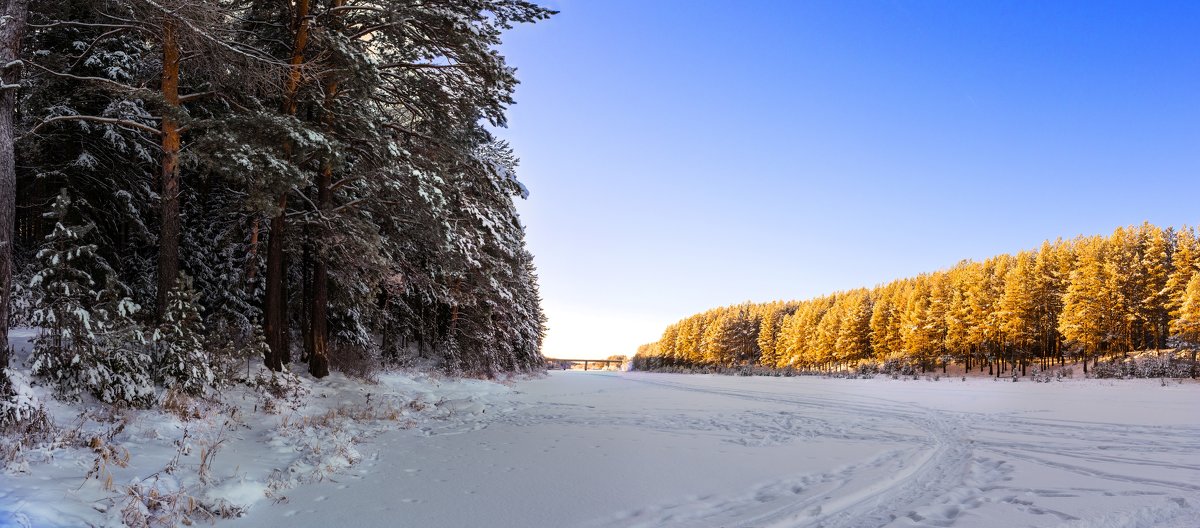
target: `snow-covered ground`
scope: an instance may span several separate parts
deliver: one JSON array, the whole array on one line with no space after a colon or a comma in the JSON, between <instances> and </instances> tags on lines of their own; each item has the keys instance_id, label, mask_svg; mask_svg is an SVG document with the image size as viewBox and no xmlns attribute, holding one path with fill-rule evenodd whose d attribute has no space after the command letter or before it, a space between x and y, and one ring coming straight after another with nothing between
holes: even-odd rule
<instances>
[{"instance_id":1,"label":"snow-covered ground","mask_svg":"<svg viewBox=\"0 0 1200 528\"><path fill-rule=\"evenodd\" d=\"M309 485L324 489L370 465L381 454L362 445L384 431L404 431L418 436L481 428L487 408L504 401L513 390L504 384L477 380L454 380L418 373L383 373L375 384L335 374L319 381L300 374L295 390L280 399L243 385L227 389L217 402L184 399L169 406L172 410L132 410L117 412L96 403L64 404L54 400L44 386L33 389L58 424L50 443L19 451L10 461L3 456L12 445L11 438L0 438L0 496L0 527L144 526L221 523L269 504L288 504L291 490ZM16 330L17 365L28 353L32 329Z\"/></svg>"},{"instance_id":2,"label":"snow-covered ground","mask_svg":"<svg viewBox=\"0 0 1200 528\"><path fill-rule=\"evenodd\" d=\"M301 405L262 412L263 399L246 388L226 394L224 411L191 419L156 411L141 411L109 423L98 410L82 419L84 441L95 435L118 450L108 458L119 460L128 453L128 465L108 463L101 478L84 479L95 466L100 452L86 445L26 453L0 477L0 526L117 525L139 493L187 497L211 511L241 512L241 517L212 519L219 525L301 527L352 526L476 527L778 526L1147 527L1200 527L1200 384L1189 382L1070 380L1048 383L998 381L988 378L924 381L741 377L570 371L508 384L388 373L375 386L336 375L322 381L303 379L310 393ZM50 403L57 415L76 409ZM203 472L200 457L216 448ZM204 512L191 509L192 520L206 521Z\"/></svg>"},{"instance_id":3,"label":"snow-covered ground","mask_svg":"<svg viewBox=\"0 0 1200 528\"><path fill-rule=\"evenodd\" d=\"M358 469L327 481L290 490L284 502L264 504L233 523L248 526L321 526L522 527L729 526L1200 527L1200 386L1189 382L1067 380L1044 384L983 379L924 381L722 377L631 373L557 372L544 379L520 382L511 394L498 393L485 423L437 431L396 431L379 434L358 449L372 454Z\"/></svg>"}]
</instances>

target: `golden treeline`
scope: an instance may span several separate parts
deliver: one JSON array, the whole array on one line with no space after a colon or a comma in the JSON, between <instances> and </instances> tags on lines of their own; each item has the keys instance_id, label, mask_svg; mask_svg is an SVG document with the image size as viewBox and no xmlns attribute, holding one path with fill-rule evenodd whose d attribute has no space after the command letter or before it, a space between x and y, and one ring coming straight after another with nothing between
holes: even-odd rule
<instances>
[{"instance_id":1,"label":"golden treeline","mask_svg":"<svg viewBox=\"0 0 1200 528\"><path fill-rule=\"evenodd\" d=\"M1034 364L1043 368L1072 361L1093 361L1138 350L1189 347L1194 351L1200 340L1200 251L1193 228L1165 229L1148 224L1117 228L1109 237L1095 236L1043 243L1039 249L995 256L981 262L963 261L948 269L862 289L841 292L805 301L749 303L712 309L686 318L668 327L658 342L640 346L634 368L757 366L806 370L846 369L883 361L931 369L955 362L971 369L1021 369Z\"/></svg>"}]
</instances>

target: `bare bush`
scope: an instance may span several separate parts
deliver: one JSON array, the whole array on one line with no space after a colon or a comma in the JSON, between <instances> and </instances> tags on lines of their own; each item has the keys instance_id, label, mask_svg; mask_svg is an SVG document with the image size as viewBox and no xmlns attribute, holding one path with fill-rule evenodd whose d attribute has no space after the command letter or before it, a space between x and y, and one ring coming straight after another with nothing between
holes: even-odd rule
<instances>
[{"instance_id":1,"label":"bare bush","mask_svg":"<svg viewBox=\"0 0 1200 528\"><path fill-rule=\"evenodd\" d=\"M355 345L350 345L334 341L330 346L330 367L334 370L342 373L349 377L373 384L377 384L379 380L381 361L376 351Z\"/></svg>"}]
</instances>

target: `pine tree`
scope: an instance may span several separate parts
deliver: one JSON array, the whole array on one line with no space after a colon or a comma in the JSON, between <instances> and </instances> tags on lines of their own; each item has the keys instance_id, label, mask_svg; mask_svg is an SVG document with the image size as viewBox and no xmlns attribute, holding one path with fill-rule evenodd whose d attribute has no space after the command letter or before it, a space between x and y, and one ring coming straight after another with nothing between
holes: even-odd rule
<instances>
[{"instance_id":1,"label":"pine tree","mask_svg":"<svg viewBox=\"0 0 1200 528\"><path fill-rule=\"evenodd\" d=\"M769 304L763 313L757 341L760 352L760 364L770 368L780 367L780 359L779 338L784 318L792 314L796 308L795 303L787 303L777 302Z\"/></svg>"},{"instance_id":2,"label":"pine tree","mask_svg":"<svg viewBox=\"0 0 1200 528\"><path fill-rule=\"evenodd\" d=\"M212 363L204 338L205 329L190 278L182 274L173 289L168 293L166 306L160 317L160 323L151 340L153 348L154 377L157 382L168 388L173 388L185 393L196 396L204 394L216 381Z\"/></svg>"},{"instance_id":3,"label":"pine tree","mask_svg":"<svg viewBox=\"0 0 1200 528\"><path fill-rule=\"evenodd\" d=\"M1009 269L1005 277L1003 293L1000 300L1000 310L999 314L1001 329L1009 342L1018 350L1027 355L1039 341L1041 297L1040 286L1036 270L1036 256L1029 252L1021 252L1016 257L1015 265Z\"/></svg>"},{"instance_id":4,"label":"pine tree","mask_svg":"<svg viewBox=\"0 0 1200 528\"><path fill-rule=\"evenodd\" d=\"M856 290L847 294L845 313L842 318L836 343L837 361L844 363L855 363L869 359L873 356L870 344L870 323L873 312L873 308L869 292L865 290Z\"/></svg>"},{"instance_id":5,"label":"pine tree","mask_svg":"<svg viewBox=\"0 0 1200 528\"><path fill-rule=\"evenodd\" d=\"M1161 349L1165 347L1169 329L1170 316L1168 308L1168 299L1169 291L1167 287L1171 272L1171 232L1146 223L1141 228L1145 241L1141 264L1144 282L1138 309L1141 319L1146 322L1146 331L1149 335L1143 340L1147 348Z\"/></svg>"},{"instance_id":6,"label":"pine tree","mask_svg":"<svg viewBox=\"0 0 1200 528\"><path fill-rule=\"evenodd\" d=\"M74 203L64 188L46 216L56 224L37 255L41 268L33 277L31 287L39 290L39 303L34 309L34 324L43 330L34 343L32 372L54 384L58 396L66 400L77 400L85 391L108 403L122 403L139 406L148 404L153 396L148 357L141 348L141 338L131 318L139 307L120 294L110 266L97 252L97 245L88 241L96 228L92 223L76 224L71 221L75 214ZM93 276L107 277L104 288L98 288Z\"/></svg>"},{"instance_id":7,"label":"pine tree","mask_svg":"<svg viewBox=\"0 0 1200 528\"><path fill-rule=\"evenodd\" d=\"M1079 239L1076 243L1078 259L1076 269L1072 272L1063 301L1063 314L1060 320L1059 330L1067 340L1074 341L1081 346L1085 375L1089 356L1096 357L1101 353L1108 342L1112 327L1120 323L1119 316L1114 314L1112 297L1108 289L1109 281L1107 275L1110 269L1106 264L1106 241L1099 237Z\"/></svg>"},{"instance_id":8,"label":"pine tree","mask_svg":"<svg viewBox=\"0 0 1200 528\"><path fill-rule=\"evenodd\" d=\"M1116 335L1111 345L1118 347L1126 354L1135 349L1137 339L1145 322L1143 318L1142 302L1146 279L1141 263L1142 241L1139 232L1134 228L1118 227L1107 241L1104 255L1105 283L1102 293L1109 301L1114 316L1112 330Z\"/></svg>"},{"instance_id":9,"label":"pine tree","mask_svg":"<svg viewBox=\"0 0 1200 528\"><path fill-rule=\"evenodd\" d=\"M871 347L877 359L882 360L894 359L901 351L903 345L899 334L896 330L900 318L898 314L899 308L897 301L900 294L900 282L893 282L883 287L876 297L870 321L871 337Z\"/></svg>"},{"instance_id":10,"label":"pine tree","mask_svg":"<svg viewBox=\"0 0 1200 528\"><path fill-rule=\"evenodd\" d=\"M1191 365L1190 374L1194 379L1197 375L1197 350L1200 346L1200 274L1195 274L1189 281L1176 316L1171 323L1171 331L1177 335L1184 342L1188 344L1191 351Z\"/></svg>"},{"instance_id":11,"label":"pine tree","mask_svg":"<svg viewBox=\"0 0 1200 528\"><path fill-rule=\"evenodd\" d=\"M1179 317L1189 284L1193 276L1196 275L1197 265L1200 261L1200 249L1193 228L1185 226L1175 233L1175 243L1171 261L1171 270L1164 288L1165 292L1164 300L1170 318L1174 320Z\"/></svg>"}]
</instances>

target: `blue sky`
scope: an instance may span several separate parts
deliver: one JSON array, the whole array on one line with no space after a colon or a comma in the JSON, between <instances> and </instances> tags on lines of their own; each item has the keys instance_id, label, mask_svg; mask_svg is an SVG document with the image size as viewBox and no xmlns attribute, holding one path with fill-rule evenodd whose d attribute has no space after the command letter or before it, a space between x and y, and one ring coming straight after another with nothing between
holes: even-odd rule
<instances>
[{"instance_id":1,"label":"blue sky","mask_svg":"<svg viewBox=\"0 0 1200 528\"><path fill-rule=\"evenodd\" d=\"M550 329L544 353L554 357L630 355L638 344L655 340L665 325L699 310L746 300L799 299L948 267L959 260L1036 247L1043 239L1110 232L1115 226L1149 221L1163 226L1200 223L1200 3L1010 2L560 0L544 4L562 11L549 21L512 30L502 50L521 78L507 129L499 131L523 159L519 174L533 194L519 205L540 274Z\"/></svg>"}]
</instances>

